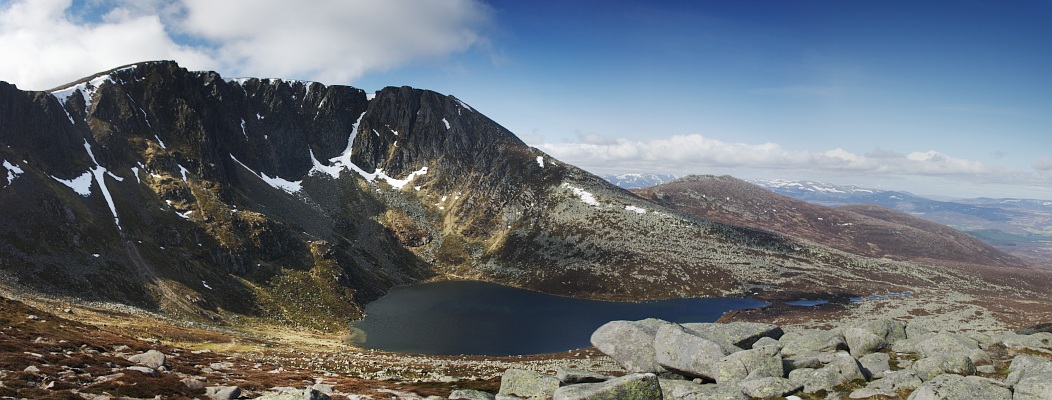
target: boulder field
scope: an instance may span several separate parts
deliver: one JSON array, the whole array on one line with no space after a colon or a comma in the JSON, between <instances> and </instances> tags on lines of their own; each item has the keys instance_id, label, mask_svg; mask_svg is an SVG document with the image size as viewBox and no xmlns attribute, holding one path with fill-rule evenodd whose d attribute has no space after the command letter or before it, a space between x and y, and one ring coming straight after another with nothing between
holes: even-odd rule
<instances>
[{"instance_id":1,"label":"boulder field","mask_svg":"<svg viewBox=\"0 0 1052 400\"><path fill-rule=\"evenodd\" d=\"M751 322L678 324L656 319L636 321L612 321L595 330L590 342L624 368L624 376L605 376L588 371L560 368L555 376L513 368L503 373L499 394L476 391L454 391L450 399L550 399L563 400L592 399L795 399L838 398L866 399L904 398L909 400L968 399L1052 400L1052 333L1040 332L1030 334L975 332L963 333L935 332L892 319L873 320L827 330L809 329L785 332L777 325Z\"/></svg>"}]
</instances>

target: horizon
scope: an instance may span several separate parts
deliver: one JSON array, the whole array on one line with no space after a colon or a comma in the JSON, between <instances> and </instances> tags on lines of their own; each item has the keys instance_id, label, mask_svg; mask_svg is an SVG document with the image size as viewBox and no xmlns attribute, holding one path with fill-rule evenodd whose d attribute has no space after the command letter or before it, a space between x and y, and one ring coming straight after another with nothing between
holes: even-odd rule
<instances>
[{"instance_id":1,"label":"horizon","mask_svg":"<svg viewBox=\"0 0 1052 400\"><path fill-rule=\"evenodd\" d=\"M0 79L28 89L49 89L110 68L147 59L173 59L190 70L215 70L225 77L253 76L349 85L371 92L386 86L411 86L456 96L534 146L560 160L600 175L614 173L713 174L748 178L808 180L944 197L1052 199L1052 82L1044 71L1052 70L1052 50L1046 44L1052 35L1052 2L1040 0L1006 4L939 1L921 4L897 1L878 4L735 2L542 2L525 5L467 0L332 4L306 3L293 9L276 2L232 1L217 5L197 0L181 0L167 4L130 0L110 2L0 0L0 48L10 61L0 64ZM260 27L259 18L274 22Z\"/></svg>"}]
</instances>

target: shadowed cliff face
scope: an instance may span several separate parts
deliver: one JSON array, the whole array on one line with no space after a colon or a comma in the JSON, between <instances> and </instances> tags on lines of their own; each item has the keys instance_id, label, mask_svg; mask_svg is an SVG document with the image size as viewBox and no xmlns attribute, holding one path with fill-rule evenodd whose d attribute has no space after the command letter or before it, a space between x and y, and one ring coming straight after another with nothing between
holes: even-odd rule
<instances>
[{"instance_id":1,"label":"shadowed cliff face","mask_svg":"<svg viewBox=\"0 0 1052 400\"><path fill-rule=\"evenodd\" d=\"M383 294L389 287L439 277L482 279L564 295L625 299L726 295L799 289L867 293L873 288L859 274L880 275L880 290L912 289L920 282L960 277L958 272L858 257L778 234L714 222L643 199L527 146L510 132L452 96L407 87L382 89L370 100L362 90L344 86L272 79L226 79L213 72L191 72L171 62L152 62L117 68L47 92L24 92L0 81L0 271L14 284L36 290L156 308L191 318L223 320L234 314L255 315L313 327L335 327L360 314L360 305Z\"/></svg>"}]
</instances>

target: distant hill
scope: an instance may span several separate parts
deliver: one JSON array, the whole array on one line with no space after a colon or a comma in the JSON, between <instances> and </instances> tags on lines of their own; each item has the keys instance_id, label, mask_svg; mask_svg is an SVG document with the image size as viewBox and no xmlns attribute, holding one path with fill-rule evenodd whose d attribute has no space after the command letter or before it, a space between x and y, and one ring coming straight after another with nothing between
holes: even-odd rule
<instances>
[{"instance_id":1,"label":"distant hill","mask_svg":"<svg viewBox=\"0 0 1052 400\"><path fill-rule=\"evenodd\" d=\"M929 199L901 191L889 191L808 181L774 180L752 180L751 182L778 193L819 205L836 206L867 204L884 206L913 216L959 229L1028 261L1052 266L1052 201L1046 200L1004 198L999 199L981 198L944 201Z\"/></svg>"},{"instance_id":2,"label":"distant hill","mask_svg":"<svg viewBox=\"0 0 1052 400\"><path fill-rule=\"evenodd\" d=\"M972 264L986 264L1018 267L1024 265L1020 260L960 231L877 205L854 205L831 208L810 203L774 192L742 180L727 176L689 176L671 182L635 191L640 196L699 217L725 223L769 230L793 237L800 237L854 254L870 257L922 261L945 265ZM850 196L852 192L879 195L854 188L826 188L815 190L820 193L826 192L841 196Z\"/></svg>"}]
</instances>

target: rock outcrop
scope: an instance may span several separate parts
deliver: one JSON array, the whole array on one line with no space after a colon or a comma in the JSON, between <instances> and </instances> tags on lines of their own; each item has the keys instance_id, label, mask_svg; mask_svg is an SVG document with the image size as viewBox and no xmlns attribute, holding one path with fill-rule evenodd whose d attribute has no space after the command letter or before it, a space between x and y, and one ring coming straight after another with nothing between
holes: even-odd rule
<instances>
[{"instance_id":1,"label":"rock outcrop","mask_svg":"<svg viewBox=\"0 0 1052 400\"><path fill-rule=\"evenodd\" d=\"M609 355L623 367L627 375L597 383L559 382L553 377L531 372L525 382L551 382L542 388L506 392L503 382L523 381L524 371L508 370L502 380L501 394L536 398L552 393L555 399L743 399L756 398L771 399L798 394L842 393L851 398L887 397L895 398L908 393L911 400L958 399L982 399L1031 400L1052 398L1052 334L1038 333L1031 335L1006 334L930 332L924 329L910 329L905 323L887 319L868 321L829 330L802 330L785 333L776 326L744 325L740 323L692 325L650 319L641 321L613 321L599 328L593 338L595 346ZM900 342L915 349L908 352L889 351L887 346L895 346ZM991 368L979 373L973 362ZM1040 353L1044 358L1022 353ZM665 371L654 371L660 365ZM738 346L751 345L749 350Z\"/></svg>"}]
</instances>

